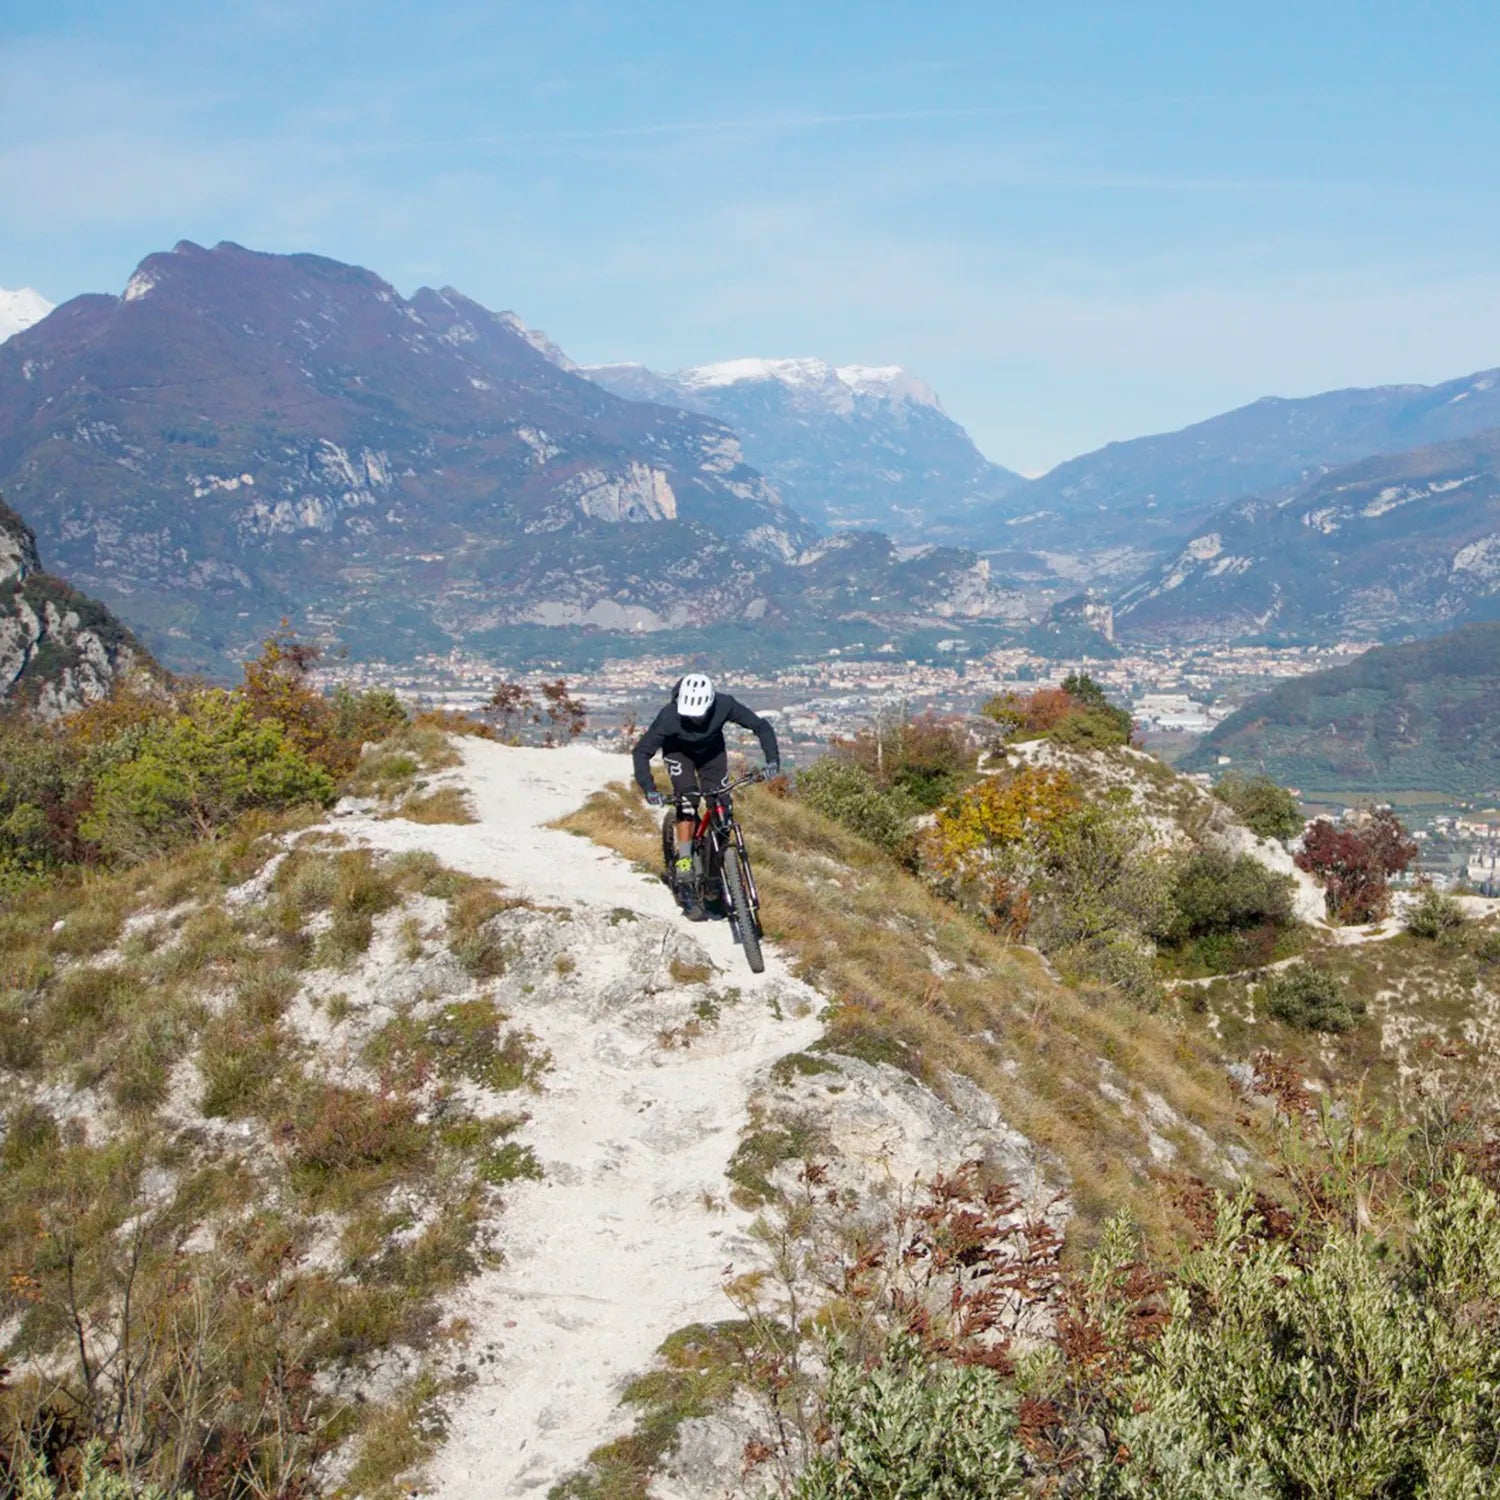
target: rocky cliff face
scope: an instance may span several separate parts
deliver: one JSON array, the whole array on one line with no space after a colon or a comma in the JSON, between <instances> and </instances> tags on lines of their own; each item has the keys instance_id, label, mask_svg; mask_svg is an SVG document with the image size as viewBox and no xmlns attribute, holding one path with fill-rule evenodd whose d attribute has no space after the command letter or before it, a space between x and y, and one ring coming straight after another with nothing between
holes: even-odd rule
<instances>
[{"instance_id":1,"label":"rocky cliff face","mask_svg":"<svg viewBox=\"0 0 1500 1500\"><path fill-rule=\"evenodd\" d=\"M1246 500L1213 516L1172 557L1129 589L1117 603L1121 632L1136 638L1234 640L1267 632L1312 638L1428 633L1500 614L1500 435L1500 430L1411 452L1374 458L1332 471L1282 501Z\"/></svg>"},{"instance_id":2,"label":"rocky cliff face","mask_svg":"<svg viewBox=\"0 0 1500 1500\"><path fill-rule=\"evenodd\" d=\"M749 461L770 477L799 512L828 528L877 528L903 539L926 538L934 516L994 502L1021 482L1019 476L985 459L961 426L950 418L930 385L896 366L834 366L820 359L739 359L661 375L635 364L594 366L581 371L608 389L630 400L665 404L712 416L733 427L743 440Z\"/></svg>"},{"instance_id":3,"label":"rocky cliff face","mask_svg":"<svg viewBox=\"0 0 1500 1500\"><path fill-rule=\"evenodd\" d=\"M43 571L34 534L17 513L0 500L0 702L24 702L48 718L65 714L108 694L118 676L151 662L132 637L106 608Z\"/></svg>"}]
</instances>

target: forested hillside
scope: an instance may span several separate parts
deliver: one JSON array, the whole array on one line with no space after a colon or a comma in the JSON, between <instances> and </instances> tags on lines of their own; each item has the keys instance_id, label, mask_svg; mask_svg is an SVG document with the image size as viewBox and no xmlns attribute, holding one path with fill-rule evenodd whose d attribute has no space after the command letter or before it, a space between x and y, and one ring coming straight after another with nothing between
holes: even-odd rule
<instances>
[{"instance_id":1,"label":"forested hillside","mask_svg":"<svg viewBox=\"0 0 1500 1500\"><path fill-rule=\"evenodd\" d=\"M1231 756L1235 765L1262 768L1276 779L1301 787L1375 793L1408 788L1433 789L1467 797L1488 797L1500 789L1500 624L1470 625L1429 640L1373 649L1348 665L1282 683L1223 721L1183 762L1187 769L1211 767L1222 754Z\"/></svg>"}]
</instances>

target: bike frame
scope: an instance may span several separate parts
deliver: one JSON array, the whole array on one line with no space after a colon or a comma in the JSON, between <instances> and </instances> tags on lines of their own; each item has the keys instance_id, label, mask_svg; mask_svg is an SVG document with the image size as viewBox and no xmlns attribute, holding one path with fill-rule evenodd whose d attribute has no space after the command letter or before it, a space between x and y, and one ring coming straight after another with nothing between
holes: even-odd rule
<instances>
[{"instance_id":1,"label":"bike frame","mask_svg":"<svg viewBox=\"0 0 1500 1500\"><path fill-rule=\"evenodd\" d=\"M762 772L754 771L716 790L703 793L703 806L694 827L693 841L705 850L705 873L722 886L722 852L731 841L737 850L745 880L746 892L752 915L759 910L758 893L743 836L732 810L732 792L742 786L765 779Z\"/></svg>"}]
</instances>

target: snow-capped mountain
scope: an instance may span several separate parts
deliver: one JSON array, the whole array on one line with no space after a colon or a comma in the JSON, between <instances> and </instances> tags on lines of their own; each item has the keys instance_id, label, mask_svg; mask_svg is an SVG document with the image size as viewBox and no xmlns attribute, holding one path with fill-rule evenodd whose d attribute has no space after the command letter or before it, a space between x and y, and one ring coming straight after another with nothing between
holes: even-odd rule
<instances>
[{"instance_id":1,"label":"snow-capped mountain","mask_svg":"<svg viewBox=\"0 0 1500 1500\"><path fill-rule=\"evenodd\" d=\"M638 364L595 365L580 371L619 396L681 407L722 420L740 434L748 461L772 479L795 508L816 523L834 529L875 527L902 538L924 538L932 517L996 499L1020 482L1019 477L985 459L961 426L947 416L933 387L898 366L835 365L818 358L742 358L661 374Z\"/></svg>"},{"instance_id":2,"label":"snow-capped mountain","mask_svg":"<svg viewBox=\"0 0 1500 1500\"><path fill-rule=\"evenodd\" d=\"M53 304L32 288L23 288L14 292L0 287L0 342L40 321L53 310Z\"/></svg>"}]
</instances>

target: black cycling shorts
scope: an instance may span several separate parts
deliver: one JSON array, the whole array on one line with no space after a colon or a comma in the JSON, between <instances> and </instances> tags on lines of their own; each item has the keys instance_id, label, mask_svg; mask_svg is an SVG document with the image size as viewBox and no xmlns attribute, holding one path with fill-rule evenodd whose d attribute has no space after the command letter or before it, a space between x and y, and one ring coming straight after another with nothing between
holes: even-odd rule
<instances>
[{"instance_id":1,"label":"black cycling shorts","mask_svg":"<svg viewBox=\"0 0 1500 1500\"><path fill-rule=\"evenodd\" d=\"M681 754L664 755L664 761L671 780L673 793L676 799L679 819L686 820L695 817L702 794L720 789L728 783L727 749L699 765Z\"/></svg>"}]
</instances>

